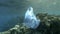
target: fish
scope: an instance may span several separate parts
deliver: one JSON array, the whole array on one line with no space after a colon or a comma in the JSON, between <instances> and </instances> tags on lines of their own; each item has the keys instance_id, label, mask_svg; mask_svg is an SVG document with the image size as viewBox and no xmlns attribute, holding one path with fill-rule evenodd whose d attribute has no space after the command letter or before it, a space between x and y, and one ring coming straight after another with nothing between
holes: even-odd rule
<instances>
[{"instance_id":1,"label":"fish","mask_svg":"<svg viewBox=\"0 0 60 34\"><path fill-rule=\"evenodd\" d=\"M29 7L26 12L25 15L24 19L24 23L23 24L28 28L35 29L39 26L40 22L40 19L37 19L36 15L34 14L33 9L32 7Z\"/></svg>"}]
</instances>

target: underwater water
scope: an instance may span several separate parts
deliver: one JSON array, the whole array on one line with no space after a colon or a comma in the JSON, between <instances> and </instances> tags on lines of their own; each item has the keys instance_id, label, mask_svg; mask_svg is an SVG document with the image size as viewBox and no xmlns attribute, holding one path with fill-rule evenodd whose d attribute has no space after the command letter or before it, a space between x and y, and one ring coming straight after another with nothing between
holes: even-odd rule
<instances>
[{"instance_id":1,"label":"underwater water","mask_svg":"<svg viewBox=\"0 0 60 34\"><path fill-rule=\"evenodd\" d=\"M60 0L0 0L0 31L4 31L9 29L18 23L16 22L17 16L21 17L22 15L23 17L28 7L31 6L34 8L34 13L36 14L40 12L44 13L45 12L49 13L47 14L56 15L60 15ZM9 27L8 25L9 23Z\"/></svg>"}]
</instances>

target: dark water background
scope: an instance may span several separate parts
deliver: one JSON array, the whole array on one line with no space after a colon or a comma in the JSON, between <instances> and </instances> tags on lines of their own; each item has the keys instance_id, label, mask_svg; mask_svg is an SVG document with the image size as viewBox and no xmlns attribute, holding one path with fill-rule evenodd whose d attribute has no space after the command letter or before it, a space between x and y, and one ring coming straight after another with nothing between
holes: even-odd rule
<instances>
[{"instance_id":1,"label":"dark water background","mask_svg":"<svg viewBox=\"0 0 60 34\"><path fill-rule=\"evenodd\" d=\"M47 12L48 14L55 15L60 15L60 0L0 0L0 31L8 30L8 29L12 27L16 24L17 24L17 19L18 21L17 16L21 17L24 16L25 13L28 7L31 6L34 8L34 13L36 14L40 12L40 13L43 12L41 13Z\"/></svg>"}]
</instances>

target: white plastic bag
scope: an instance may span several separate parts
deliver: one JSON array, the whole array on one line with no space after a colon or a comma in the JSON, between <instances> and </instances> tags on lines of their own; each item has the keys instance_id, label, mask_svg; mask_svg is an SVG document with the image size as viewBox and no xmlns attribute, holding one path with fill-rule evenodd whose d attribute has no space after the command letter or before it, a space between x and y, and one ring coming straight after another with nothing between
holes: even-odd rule
<instances>
[{"instance_id":1,"label":"white plastic bag","mask_svg":"<svg viewBox=\"0 0 60 34\"><path fill-rule=\"evenodd\" d=\"M33 8L31 7L29 7L26 12L25 15L24 21L24 25L29 28L35 29L39 26L40 22L40 20L38 20L33 12Z\"/></svg>"}]
</instances>

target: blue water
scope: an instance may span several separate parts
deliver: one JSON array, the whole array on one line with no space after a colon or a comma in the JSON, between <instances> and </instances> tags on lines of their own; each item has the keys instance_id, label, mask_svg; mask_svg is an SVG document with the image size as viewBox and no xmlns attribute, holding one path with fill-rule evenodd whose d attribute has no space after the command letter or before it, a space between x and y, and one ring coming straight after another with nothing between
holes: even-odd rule
<instances>
[{"instance_id":1,"label":"blue water","mask_svg":"<svg viewBox=\"0 0 60 34\"><path fill-rule=\"evenodd\" d=\"M17 25L17 22L13 20L10 24L10 21L13 19L11 18L16 18L16 16L12 17L14 16L5 16L7 15L3 16L0 15L0 31L9 30L7 29L12 28L16 23Z\"/></svg>"},{"instance_id":2,"label":"blue water","mask_svg":"<svg viewBox=\"0 0 60 34\"><path fill-rule=\"evenodd\" d=\"M21 12L17 11L18 10L14 7L11 7L14 5L8 5L6 2L9 0L0 0L0 32L5 31L13 27L15 27L13 26L17 24L17 16L21 16L19 13Z\"/></svg>"},{"instance_id":3,"label":"blue water","mask_svg":"<svg viewBox=\"0 0 60 34\"><path fill-rule=\"evenodd\" d=\"M26 11L28 6L32 6L34 9L34 13L37 13L42 12L42 13L46 12L50 14L59 15L60 15L60 0L35 0L31 1L33 0L26 2L28 1L18 0L0 0L0 31L4 31L9 29L15 25L17 24L17 16L21 17L22 15L23 17ZM9 27L8 25L9 23Z\"/></svg>"}]
</instances>

